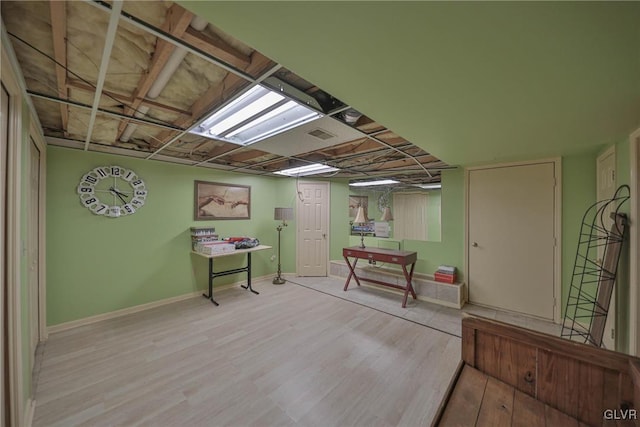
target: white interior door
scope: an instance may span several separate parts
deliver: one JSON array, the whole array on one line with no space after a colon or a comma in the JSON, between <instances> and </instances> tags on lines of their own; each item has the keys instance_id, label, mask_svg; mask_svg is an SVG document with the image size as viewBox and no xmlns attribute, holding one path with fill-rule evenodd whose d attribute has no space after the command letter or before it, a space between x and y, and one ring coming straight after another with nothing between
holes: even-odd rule
<instances>
[{"instance_id":1,"label":"white interior door","mask_svg":"<svg viewBox=\"0 0 640 427\"><path fill-rule=\"evenodd\" d=\"M8 399L7 391L9 387L8 381L9 375L9 371L7 358L8 344L7 340L8 334L6 322L7 304L7 300L6 253L6 237L7 183L7 155L9 131L8 121L9 107L9 95L2 85L0 116L1 121L0 142L0 279L2 284L0 294L0 377L2 378L0 392L0 427L4 427L8 425L8 414L10 405Z\"/></svg>"},{"instance_id":2,"label":"white interior door","mask_svg":"<svg viewBox=\"0 0 640 427\"><path fill-rule=\"evenodd\" d=\"M329 184L324 182L316 183L299 183L298 188L298 222L297 236L298 254L298 276L327 276L328 266L329 194Z\"/></svg>"},{"instance_id":3,"label":"white interior door","mask_svg":"<svg viewBox=\"0 0 640 427\"><path fill-rule=\"evenodd\" d=\"M39 243L40 241L39 219L40 205L40 170L41 154L36 144L32 139L30 144L29 192L28 197L29 209L27 230L28 234L28 256L29 268L28 272L29 292L29 304L30 338L31 350L30 354L31 368L35 359L35 352L40 338L39 329L40 321L39 317L40 273L39 269L40 251Z\"/></svg>"},{"instance_id":4,"label":"white interior door","mask_svg":"<svg viewBox=\"0 0 640 427\"><path fill-rule=\"evenodd\" d=\"M552 161L533 164L470 170L468 176L468 272L469 300L473 303L553 320L555 297L555 229L555 166Z\"/></svg>"},{"instance_id":5,"label":"white interior door","mask_svg":"<svg viewBox=\"0 0 640 427\"><path fill-rule=\"evenodd\" d=\"M610 199L614 196L616 189L616 157L615 146L613 146L597 158L597 200L603 200ZM609 349L615 349L616 323L616 290L614 285L602 340L605 347ZM613 223L609 216L614 207L610 205L603 215L605 222L605 229L610 230ZM601 265L604 253L604 246L598 246L598 264Z\"/></svg>"}]
</instances>

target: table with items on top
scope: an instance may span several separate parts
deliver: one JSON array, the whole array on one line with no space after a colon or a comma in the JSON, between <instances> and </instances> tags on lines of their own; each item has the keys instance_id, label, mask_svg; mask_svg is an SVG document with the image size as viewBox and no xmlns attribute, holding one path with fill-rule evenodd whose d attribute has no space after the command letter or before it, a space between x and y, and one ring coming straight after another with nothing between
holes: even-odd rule
<instances>
[{"instance_id":1,"label":"table with items on top","mask_svg":"<svg viewBox=\"0 0 640 427\"><path fill-rule=\"evenodd\" d=\"M393 250L378 248L363 248L356 246L343 248L343 256L350 271L343 290L347 291L352 276L360 287L360 281L366 281L380 285L404 290L404 295L402 307L405 308L409 292L415 300L417 297L412 282L413 273L417 259L417 252ZM404 286L375 279L360 277L356 274L355 269L358 259L363 259L371 261L389 263L401 266L406 282ZM351 264L349 258L354 258ZM411 269L407 272L407 266Z\"/></svg>"},{"instance_id":2,"label":"table with items on top","mask_svg":"<svg viewBox=\"0 0 640 427\"><path fill-rule=\"evenodd\" d=\"M218 277L245 272L247 273L247 285L240 285L245 289L249 290L253 293L260 294L252 288L251 281L251 256L252 252L264 250L273 248L271 246L263 245L259 245L255 247L246 249L237 249L233 251L224 252L209 254L193 251L192 253L209 259L208 288L208 295L203 293L203 296L211 300L211 302L217 306L220 305L213 298L213 280ZM242 254L247 253L247 265L243 267L216 272L214 270L213 261L214 259L228 256Z\"/></svg>"}]
</instances>

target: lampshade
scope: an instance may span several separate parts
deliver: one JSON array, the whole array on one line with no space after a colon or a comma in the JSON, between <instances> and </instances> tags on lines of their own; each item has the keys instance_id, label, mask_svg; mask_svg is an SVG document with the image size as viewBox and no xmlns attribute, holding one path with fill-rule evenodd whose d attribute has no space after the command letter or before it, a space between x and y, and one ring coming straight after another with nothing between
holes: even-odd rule
<instances>
[{"instance_id":1,"label":"lampshade","mask_svg":"<svg viewBox=\"0 0 640 427\"><path fill-rule=\"evenodd\" d=\"M381 216L381 221L392 221L393 219L392 213L391 212L390 207L385 207L383 213L382 218Z\"/></svg>"},{"instance_id":2,"label":"lampshade","mask_svg":"<svg viewBox=\"0 0 640 427\"><path fill-rule=\"evenodd\" d=\"M368 222L368 220L365 215L364 209L361 205L357 208L357 212L355 220L354 218L354 223L364 223Z\"/></svg>"},{"instance_id":3,"label":"lampshade","mask_svg":"<svg viewBox=\"0 0 640 427\"><path fill-rule=\"evenodd\" d=\"M291 220L294 218L293 208L290 208L276 207L274 213L274 219L276 220L280 220L284 221Z\"/></svg>"}]
</instances>

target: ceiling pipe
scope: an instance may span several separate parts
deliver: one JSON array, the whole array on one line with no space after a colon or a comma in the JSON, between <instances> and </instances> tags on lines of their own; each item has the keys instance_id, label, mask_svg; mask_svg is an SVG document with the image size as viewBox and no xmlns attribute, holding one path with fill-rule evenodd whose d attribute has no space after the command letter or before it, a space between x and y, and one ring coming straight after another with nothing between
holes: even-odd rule
<instances>
[{"instance_id":1,"label":"ceiling pipe","mask_svg":"<svg viewBox=\"0 0 640 427\"><path fill-rule=\"evenodd\" d=\"M102 58L99 70L92 108L85 143L84 150L87 151L90 143L102 94L103 86L106 78L107 70L115 38L119 20L119 16L123 6L122 0L116 0L113 4L106 34L105 35L105 43L103 49Z\"/></svg>"},{"instance_id":2,"label":"ceiling pipe","mask_svg":"<svg viewBox=\"0 0 640 427\"><path fill-rule=\"evenodd\" d=\"M120 138L121 142L128 142L133 133L137 129L138 125L134 123L129 123L122 134ZM134 117L139 118L144 118L146 114L149 110L149 106L142 106L135 112Z\"/></svg>"},{"instance_id":3,"label":"ceiling pipe","mask_svg":"<svg viewBox=\"0 0 640 427\"><path fill-rule=\"evenodd\" d=\"M182 47L175 47L167 62L146 94L146 98L153 99L157 98L166 86L177 69L183 61L188 51ZM127 143L135 131L138 125L134 123L129 123L120 137L120 141ZM190 26L198 31L203 31L209 23L204 19L195 15L191 21ZM142 106L135 112L134 116L138 118L144 118L149 109L149 106Z\"/></svg>"}]
</instances>

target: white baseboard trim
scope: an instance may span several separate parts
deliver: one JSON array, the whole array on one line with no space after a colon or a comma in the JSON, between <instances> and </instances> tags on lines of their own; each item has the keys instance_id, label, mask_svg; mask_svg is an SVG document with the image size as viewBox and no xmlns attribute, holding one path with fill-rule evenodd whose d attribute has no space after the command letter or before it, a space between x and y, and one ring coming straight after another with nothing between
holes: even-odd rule
<instances>
[{"instance_id":1,"label":"white baseboard trim","mask_svg":"<svg viewBox=\"0 0 640 427\"><path fill-rule=\"evenodd\" d=\"M461 309L464 303L462 305L446 301L428 297L417 293L417 300L419 300L436 304L453 308L457 309ZM363 286L377 289L385 292L392 293L398 295L403 298L405 292L402 291L379 285L372 283L367 283L362 280L361 285ZM413 298L410 294L407 299L407 302L410 302ZM344 278L336 276L331 276L337 278L344 279Z\"/></svg>"},{"instance_id":2,"label":"white baseboard trim","mask_svg":"<svg viewBox=\"0 0 640 427\"><path fill-rule=\"evenodd\" d=\"M36 405L36 401L30 398L29 398L26 403L24 417L24 427L32 427L35 411Z\"/></svg>"},{"instance_id":3,"label":"white baseboard trim","mask_svg":"<svg viewBox=\"0 0 640 427\"><path fill-rule=\"evenodd\" d=\"M47 327L47 334L55 333L83 326L102 321L116 318L170 304L198 297L207 292L207 288L185 294L147 303L92 316L63 323ZM230 289L239 285L246 285L246 280L224 285L214 287L214 294L218 292ZM258 281L270 278L273 275L266 275L252 278L252 283Z\"/></svg>"}]
</instances>

